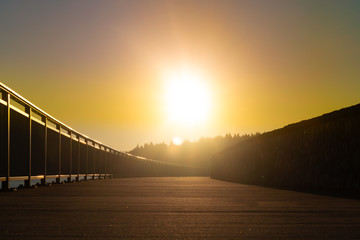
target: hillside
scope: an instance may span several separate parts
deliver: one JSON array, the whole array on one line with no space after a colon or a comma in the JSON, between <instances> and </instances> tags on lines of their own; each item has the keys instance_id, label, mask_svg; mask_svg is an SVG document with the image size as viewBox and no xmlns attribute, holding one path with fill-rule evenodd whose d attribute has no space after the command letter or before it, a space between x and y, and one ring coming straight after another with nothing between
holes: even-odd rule
<instances>
[{"instance_id":1,"label":"hillside","mask_svg":"<svg viewBox=\"0 0 360 240\"><path fill-rule=\"evenodd\" d=\"M227 149L215 155L212 160L211 177L217 179L257 185L276 187L318 192L354 194L360 190L360 104L359 104L311 119L292 124L282 128L256 136Z\"/></svg>"}]
</instances>

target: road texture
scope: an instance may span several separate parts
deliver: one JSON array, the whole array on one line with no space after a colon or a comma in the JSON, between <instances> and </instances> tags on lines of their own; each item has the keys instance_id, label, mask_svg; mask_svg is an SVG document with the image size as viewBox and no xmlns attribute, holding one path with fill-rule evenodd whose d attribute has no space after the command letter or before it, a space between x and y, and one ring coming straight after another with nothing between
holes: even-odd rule
<instances>
[{"instance_id":1,"label":"road texture","mask_svg":"<svg viewBox=\"0 0 360 240\"><path fill-rule=\"evenodd\" d=\"M360 239L360 201L281 190L224 182L203 177L172 178L129 178L91 181L56 185L34 189L22 189L15 192L0 192L0 239L318 239Z\"/></svg>"}]
</instances>

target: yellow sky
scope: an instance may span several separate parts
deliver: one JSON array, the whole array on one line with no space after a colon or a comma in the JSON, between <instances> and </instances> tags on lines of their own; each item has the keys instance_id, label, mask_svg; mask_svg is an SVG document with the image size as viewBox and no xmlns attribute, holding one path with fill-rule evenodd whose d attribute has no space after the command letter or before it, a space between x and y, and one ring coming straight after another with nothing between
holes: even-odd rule
<instances>
[{"instance_id":1,"label":"yellow sky","mask_svg":"<svg viewBox=\"0 0 360 240\"><path fill-rule=\"evenodd\" d=\"M18 3L2 1L0 5L0 81L7 85L44 110L68 125L94 138L120 150L130 150L138 144L149 142L169 142L175 136L185 139L194 140L204 136L213 136L229 132L241 134L266 131L360 102L359 92L360 86L360 46L359 14L360 6L358 1L190 1L141 1L126 1L26 2ZM202 74L202 79L210 91L212 104L207 120L202 124L195 126L176 125L168 121L165 98L167 80L163 74L168 72L179 73L185 67Z\"/></svg>"}]
</instances>

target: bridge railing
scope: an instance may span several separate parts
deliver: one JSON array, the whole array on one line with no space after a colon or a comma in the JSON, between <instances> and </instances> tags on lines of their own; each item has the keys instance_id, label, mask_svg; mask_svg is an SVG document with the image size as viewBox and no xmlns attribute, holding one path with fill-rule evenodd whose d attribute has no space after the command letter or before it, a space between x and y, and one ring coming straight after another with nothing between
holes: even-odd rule
<instances>
[{"instance_id":1,"label":"bridge railing","mask_svg":"<svg viewBox=\"0 0 360 240\"><path fill-rule=\"evenodd\" d=\"M66 125L48 114L0 82L0 180L2 183L2 190L10 189L10 181L19 180L24 180L24 186L31 186L31 181L36 179L41 180L41 184L46 184L51 178L58 183L65 179L68 181L84 179L109 178L114 176L123 175L132 175L124 172L127 168L133 171L136 162L142 162L142 166L150 163L153 165L164 165L169 168L180 167L170 163L164 163L131 155L114 149L79 132Z\"/></svg>"}]
</instances>

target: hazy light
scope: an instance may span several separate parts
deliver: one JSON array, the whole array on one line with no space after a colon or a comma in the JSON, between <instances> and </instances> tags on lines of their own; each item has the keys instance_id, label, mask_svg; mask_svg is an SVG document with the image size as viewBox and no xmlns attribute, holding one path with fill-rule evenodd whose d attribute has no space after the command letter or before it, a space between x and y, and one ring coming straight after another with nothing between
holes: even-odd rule
<instances>
[{"instance_id":1,"label":"hazy light","mask_svg":"<svg viewBox=\"0 0 360 240\"><path fill-rule=\"evenodd\" d=\"M189 126L199 125L205 122L208 118L211 106L210 92L202 77L192 72L184 71L179 74L173 74L167 78L166 98L165 99L169 121L178 125Z\"/></svg>"},{"instance_id":2,"label":"hazy light","mask_svg":"<svg viewBox=\"0 0 360 240\"><path fill-rule=\"evenodd\" d=\"M172 143L178 146L179 144L180 146L183 142L182 139L178 137L174 137L172 140Z\"/></svg>"}]
</instances>

